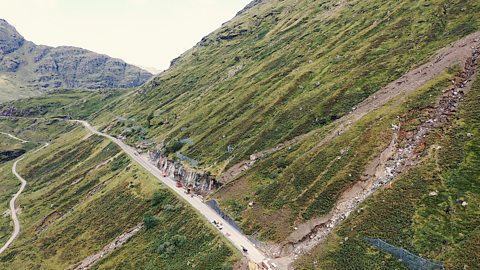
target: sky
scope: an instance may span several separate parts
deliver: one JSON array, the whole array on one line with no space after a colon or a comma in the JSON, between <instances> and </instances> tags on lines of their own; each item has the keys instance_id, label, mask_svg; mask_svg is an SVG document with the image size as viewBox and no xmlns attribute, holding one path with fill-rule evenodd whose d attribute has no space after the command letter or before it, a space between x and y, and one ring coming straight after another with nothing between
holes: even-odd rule
<instances>
[{"instance_id":1,"label":"sky","mask_svg":"<svg viewBox=\"0 0 480 270\"><path fill-rule=\"evenodd\" d=\"M80 47L117 58L122 59L128 63L160 70L168 68L170 61L196 44L200 39L221 26L221 24L233 18L238 11L248 4L252 0L0 0L0 16L14 26L21 35L37 44L56 46L68 45Z\"/></svg>"}]
</instances>

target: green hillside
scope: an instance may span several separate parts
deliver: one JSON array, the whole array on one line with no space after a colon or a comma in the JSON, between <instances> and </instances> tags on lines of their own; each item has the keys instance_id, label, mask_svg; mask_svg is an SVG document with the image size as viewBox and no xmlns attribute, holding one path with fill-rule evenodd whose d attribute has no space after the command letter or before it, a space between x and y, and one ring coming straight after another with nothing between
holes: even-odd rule
<instances>
[{"instance_id":1,"label":"green hillside","mask_svg":"<svg viewBox=\"0 0 480 270\"><path fill-rule=\"evenodd\" d=\"M480 82L477 77L476 84L461 107L454 124L450 127L430 135L428 148L428 156L423 162L400 177L391 189L382 191L366 201L361 207L364 211L355 214L339 227L328 239L327 244L314 250L312 254L301 259L298 263L299 269L313 269L314 264L321 269L405 269L401 262L390 254L380 251L367 243L364 238L379 238L393 245L404 248L427 259L442 262L447 269L476 269L480 264L479 258L480 224L479 191L480 175L479 127L480 123ZM468 206L462 206L463 201L467 202Z\"/></svg>"},{"instance_id":2,"label":"green hillside","mask_svg":"<svg viewBox=\"0 0 480 270\"><path fill-rule=\"evenodd\" d=\"M0 213L2 214L0 217L0 247L10 238L12 228L10 216L5 214L9 209L8 202L11 198L11 194L15 193L20 183L18 181L11 173L11 168L12 162L0 164L1 181L0 190Z\"/></svg>"},{"instance_id":3,"label":"green hillside","mask_svg":"<svg viewBox=\"0 0 480 270\"><path fill-rule=\"evenodd\" d=\"M216 173L253 153L273 146L296 136L322 127L348 113L359 102L424 61L437 50L479 29L480 6L478 1L334 1L263 1L226 24L181 56L170 69L148 83L133 95L117 106L116 113L128 119L118 123L118 128L112 132L122 133L125 126L142 126L142 134L134 133L129 135L132 142L141 137L153 138L158 142L172 143L177 139L191 138L195 143L181 149L183 154L200 161L200 166L209 168Z\"/></svg>"},{"instance_id":4,"label":"green hillside","mask_svg":"<svg viewBox=\"0 0 480 270\"><path fill-rule=\"evenodd\" d=\"M0 115L47 118L52 120L23 119L0 121L5 130L37 142L56 138L52 146L35 154L30 153L20 165L20 171L30 183L20 200L24 230L9 252L0 256L0 268L65 268L100 250L123 232L145 221L145 227L121 248L98 262L93 269L228 269L239 260L239 254L189 208L112 144L60 118L86 119L103 131L123 139L132 146L148 140L174 160L179 153L198 162L195 169L217 177L259 152L268 153L210 195L240 226L244 233L264 243L270 256L293 261L298 269L406 269L408 262L373 246L378 239L429 263L441 263L448 269L475 269L479 256L479 227L478 116L480 85L477 62L480 52L480 2L475 0L365 1L257 0L245 10L172 62L171 68L137 89L90 91L57 91L49 95L0 104ZM7 175L7 188L0 191L0 200L5 200L14 184ZM5 237L5 223L0 223L0 244ZM12 163L0 164L0 172L5 172ZM473 89L468 92L470 82L476 79Z\"/></svg>"},{"instance_id":5,"label":"green hillside","mask_svg":"<svg viewBox=\"0 0 480 270\"><path fill-rule=\"evenodd\" d=\"M253 168L238 179L218 191L214 196L221 201L225 208L241 222L245 230L250 233L259 233L259 237L264 240L284 241L295 225L319 216L327 215L332 209L341 193L361 178L365 173L370 162L380 154L389 144L392 139L393 132L390 128L392 124L398 124L398 117L412 117L409 111L421 109L431 104L435 99L447 86L449 81L453 78L453 74L445 73L409 98L403 96L368 114L346 132L336 137L320 147L315 147L319 139L324 135L323 131L313 134L303 141L262 160L255 164ZM257 203L253 209L246 206L251 200ZM420 123L411 123L409 129L413 129ZM450 73L456 73L453 68Z\"/></svg>"},{"instance_id":6,"label":"green hillside","mask_svg":"<svg viewBox=\"0 0 480 270\"><path fill-rule=\"evenodd\" d=\"M64 127L74 128L55 139L51 146L37 153L26 153L26 159L20 162L19 172L28 182L27 188L20 198L22 233L10 248L0 256L0 269L63 269L82 260L100 250L123 232L148 219L153 221L138 233L134 241L127 243L122 250L132 256L128 261L119 260L113 255L96 266L101 268L104 264L106 269L137 269L141 266L147 269L170 269L185 269L186 264L198 265L201 269L206 265L211 269L221 269L234 263L237 259L237 254L220 237L215 231L181 201L161 187L153 177L146 173L119 151L117 146L100 137L88 135L84 128L62 122L58 122ZM1 228L1 242L11 229L2 218ZM166 253L159 246L167 241L172 241ZM12 175L1 181L13 186ZM197 254L188 261L184 260L185 254ZM2 171L10 169L8 163L0 168Z\"/></svg>"},{"instance_id":7,"label":"green hillside","mask_svg":"<svg viewBox=\"0 0 480 270\"><path fill-rule=\"evenodd\" d=\"M337 2L299 1L268 1L261 3L224 25L176 60L171 68L125 99L117 107L116 125L110 133L126 135L130 143L145 138L172 145L178 140L189 138L195 143L181 147L182 154L199 161L199 166L217 175L239 161L258 151L267 149L302 134L309 134L300 142L256 164L252 170L214 195L228 212L238 220L246 231L264 240L284 241L294 228L294 224L328 214L343 190L353 184L364 172L370 160L378 156L391 140L390 125L397 122L397 116L408 118L414 108L410 100L397 99L364 117L347 132L320 147L314 147L335 125L334 120L348 114L358 103L407 72L425 62L439 49L479 29L480 4L476 1L343 1ZM426 98L433 103L459 70L452 66L450 71L432 80L422 89L430 94L426 97L416 93L417 103ZM126 127L141 126L131 133L125 133ZM246 206L251 201L258 202L257 207L251 209ZM413 129L421 122L411 122L409 127ZM336 161L341 150L345 152L340 161ZM403 102L402 106L392 107L395 102ZM421 109L430 104L420 104Z\"/></svg>"},{"instance_id":8,"label":"green hillside","mask_svg":"<svg viewBox=\"0 0 480 270\"><path fill-rule=\"evenodd\" d=\"M18 151L20 156L40 146L36 141L48 141L69 128L69 126L64 124L60 125L55 124L55 121L44 121L24 119L18 120L12 120L0 119L0 131L9 133L25 140L32 140L31 142L23 143L4 134L0 134L0 154L2 158L0 161L0 211L1 215L0 222L0 247L7 241L11 234L13 224L12 224L10 215L5 214L9 208L8 204L12 195L18 190L20 183L18 179L13 175L11 171L14 159L18 155L14 155L8 158L10 151Z\"/></svg>"}]
</instances>

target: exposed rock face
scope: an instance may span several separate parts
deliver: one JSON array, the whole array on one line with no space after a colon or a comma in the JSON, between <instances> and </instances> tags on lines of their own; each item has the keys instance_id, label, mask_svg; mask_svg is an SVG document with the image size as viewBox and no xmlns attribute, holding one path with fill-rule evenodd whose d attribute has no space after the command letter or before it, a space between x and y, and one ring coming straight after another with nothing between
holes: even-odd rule
<instances>
[{"instance_id":1,"label":"exposed rock face","mask_svg":"<svg viewBox=\"0 0 480 270\"><path fill-rule=\"evenodd\" d=\"M207 173L198 172L185 167L179 162L171 160L164 156L161 150L154 150L149 152L149 156L151 160L158 168L162 170L164 176L173 178L176 181L180 181L182 185L190 189L194 192L200 194L208 194L217 189L221 186L221 183L219 182L212 176Z\"/></svg>"},{"instance_id":2,"label":"exposed rock face","mask_svg":"<svg viewBox=\"0 0 480 270\"><path fill-rule=\"evenodd\" d=\"M56 48L34 44L33 42L27 41L18 33L14 27L4 20L0 19L0 75L1 79L9 81L12 89L12 84L18 88L29 89L53 89L57 88L68 89L78 88L87 89L112 88L126 88L139 86L152 77L151 73L139 68L128 64L120 60L79 48L66 46L56 47Z\"/></svg>"},{"instance_id":3,"label":"exposed rock face","mask_svg":"<svg viewBox=\"0 0 480 270\"><path fill-rule=\"evenodd\" d=\"M24 41L25 41L23 37L17 32L15 28L8 24L5 20L1 19L0 20L0 55L4 55L12 52L16 50L23 45Z\"/></svg>"}]
</instances>

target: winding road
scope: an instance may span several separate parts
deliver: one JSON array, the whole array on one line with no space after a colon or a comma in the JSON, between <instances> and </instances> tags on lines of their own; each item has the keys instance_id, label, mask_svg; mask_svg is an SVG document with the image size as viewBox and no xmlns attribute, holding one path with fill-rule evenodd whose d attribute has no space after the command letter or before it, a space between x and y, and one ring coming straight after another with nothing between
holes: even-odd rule
<instances>
[{"instance_id":1,"label":"winding road","mask_svg":"<svg viewBox=\"0 0 480 270\"><path fill-rule=\"evenodd\" d=\"M226 238L238 249L242 251L243 247L247 249L249 252L243 253L248 259L258 264L268 259L248 238L228 223L217 213L203 202L197 197L192 197L185 193L183 189L177 188L173 179L167 177L163 177L162 172L155 166L149 162L147 158L140 156L136 150L118 139L107 134L98 131L86 121L76 120L70 120L73 122L80 123L92 133L106 138L118 145L121 149L140 165L187 202L201 214L210 222L214 220L223 222L223 228L221 231Z\"/></svg>"},{"instance_id":2,"label":"winding road","mask_svg":"<svg viewBox=\"0 0 480 270\"><path fill-rule=\"evenodd\" d=\"M17 210L15 206L15 202L24 190L26 186L27 182L22 176L20 176L16 170L18 162L19 162L25 158L23 157L14 162L12 168L12 172L17 178L21 183L20 189L15 193L13 197L10 201L9 204L11 217L13 221L14 225L14 229L12 235L8 240L0 249L0 254L2 254L13 242L17 237L20 232L20 223L17 214ZM0 133L22 142L22 143L26 143L30 141L28 141L18 138L13 135L8 133L0 132ZM36 152L50 145L46 142L45 145L33 152Z\"/></svg>"}]
</instances>

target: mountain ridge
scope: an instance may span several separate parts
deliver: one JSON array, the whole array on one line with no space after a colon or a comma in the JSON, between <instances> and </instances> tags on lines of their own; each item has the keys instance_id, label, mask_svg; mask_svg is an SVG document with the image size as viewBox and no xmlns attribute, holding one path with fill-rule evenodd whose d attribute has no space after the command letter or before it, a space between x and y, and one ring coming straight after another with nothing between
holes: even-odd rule
<instances>
[{"instance_id":1,"label":"mountain ridge","mask_svg":"<svg viewBox=\"0 0 480 270\"><path fill-rule=\"evenodd\" d=\"M6 20L0 19L0 90L8 94L0 96L0 101L45 92L52 89L90 89L113 88L129 88L141 85L153 76L150 72L126 63L122 60L93 52L85 49L72 46L62 46L54 47L39 45L27 40L11 25Z\"/></svg>"}]
</instances>

